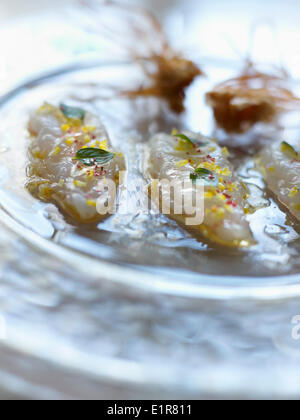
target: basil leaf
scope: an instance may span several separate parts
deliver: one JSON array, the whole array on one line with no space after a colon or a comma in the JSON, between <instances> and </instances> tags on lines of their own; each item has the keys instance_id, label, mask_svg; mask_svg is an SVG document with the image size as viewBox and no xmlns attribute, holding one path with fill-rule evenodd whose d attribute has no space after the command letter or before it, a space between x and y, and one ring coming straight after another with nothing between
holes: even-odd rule
<instances>
[{"instance_id":1,"label":"basil leaf","mask_svg":"<svg viewBox=\"0 0 300 420\"><path fill-rule=\"evenodd\" d=\"M219 180L217 176L214 173L207 169L203 168L196 168L195 173L191 173L190 175L190 179L192 180L194 184L197 184L197 181L204 181L204 185L209 186L216 186L219 184Z\"/></svg>"},{"instance_id":2,"label":"basil leaf","mask_svg":"<svg viewBox=\"0 0 300 420\"><path fill-rule=\"evenodd\" d=\"M82 108L68 106L64 104L61 104L60 106L60 110L61 110L65 117L72 119L77 119L83 121L85 116L85 110L81 109Z\"/></svg>"},{"instance_id":3,"label":"basil leaf","mask_svg":"<svg viewBox=\"0 0 300 420\"><path fill-rule=\"evenodd\" d=\"M177 134L173 136L176 137L187 142L189 145L193 146L195 145L199 147L201 146L205 146L209 143L201 143L199 140L190 138L187 136L183 134Z\"/></svg>"},{"instance_id":4,"label":"basil leaf","mask_svg":"<svg viewBox=\"0 0 300 420\"><path fill-rule=\"evenodd\" d=\"M298 159L300 157L300 153L296 151L294 147L288 143L284 141L281 144L281 149L283 153L289 157L291 157L295 159Z\"/></svg>"},{"instance_id":5,"label":"basil leaf","mask_svg":"<svg viewBox=\"0 0 300 420\"><path fill-rule=\"evenodd\" d=\"M75 160L77 160L81 161L84 165L89 166L93 166L96 164L104 165L111 161L114 157L115 155L112 153L101 149L95 148L84 148L79 150L76 154Z\"/></svg>"}]
</instances>

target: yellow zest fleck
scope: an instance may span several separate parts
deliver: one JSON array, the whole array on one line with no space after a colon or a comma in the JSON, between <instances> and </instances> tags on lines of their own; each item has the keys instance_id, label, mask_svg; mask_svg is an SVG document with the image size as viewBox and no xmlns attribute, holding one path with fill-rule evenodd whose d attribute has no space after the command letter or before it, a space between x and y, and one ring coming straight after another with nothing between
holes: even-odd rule
<instances>
[{"instance_id":1,"label":"yellow zest fleck","mask_svg":"<svg viewBox=\"0 0 300 420\"><path fill-rule=\"evenodd\" d=\"M225 216L225 212L224 208L218 208L217 214L221 217L224 217Z\"/></svg>"},{"instance_id":2,"label":"yellow zest fleck","mask_svg":"<svg viewBox=\"0 0 300 420\"><path fill-rule=\"evenodd\" d=\"M75 140L75 138L73 137L68 137L66 140L66 144L69 146L73 144Z\"/></svg>"},{"instance_id":3,"label":"yellow zest fleck","mask_svg":"<svg viewBox=\"0 0 300 420\"><path fill-rule=\"evenodd\" d=\"M217 206L213 206L211 210L211 211L214 215L216 217L219 219L223 219L225 215L225 211L224 208Z\"/></svg>"},{"instance_id":4,"label":"yellow zest fleck","mask_svg":"<svg viewBox=\"0 0 300 420\"><path fill-rule=\"evenodd\" d=\"M58 184L61 188L64 184L65 183L64 179L60 179L58 183Z\"/></svg>"},{"instance_id":5,"label":"yellow zest fleck","mask_svg":"<svg viewBox=\"0 0 300 420\"><path fill-rule=\"evenodd\" d=\"M181 139L179 139L178 144L178 146L174 149L177 151L186 151L191 149L192 147L192 145L186 141L185 141Z\"/></svg>"},{"instance_id":6,"label":"yellow zest fleck","mask_svg":"<svg viewBox=\"0 0 300 420\"><path fill-rule=\"evenodd\" d=\"M293 187L290 191L289 196L291 198L295 196L299 193L299 189L297 187Z\"/></svg>"},{"instance_id":7,"label":"yellow zest fleck","mask_svg":"<svg viewBox=\"0 0 300 420\"><path fill-rule=\"evenodd\" d=\"M226 198L223 194L219 193L218 192L217 197L222 201L226 201Z\"/></svg>"},{"instance_id":8,"label":"yellow zest fleck","mask_svg":"<svg viewBox=\"0 0 300 420\"><path fill-rule=\"evenodd\" d=\"M205 163L201 163L198 167L199 168L205 168L209 170L215 170L216 167L215 164L214 164L207 162L203 162Z\"/></svg>"},{"instance_id":9,"label":"yellow zest fleck","mask_svg":"<svg viewBox=\"0 0 300 420\"><path fill-rule=\"evenodd\" d=\"M120 157L124 157L123 153L119 152L121 153L118 153L114 156ZM105 149L104 148L104 150L105 150Z\"/></svg>"},{"instance_id":10,"label":"yellow zest fleck","mask_svg":"<svg viewBox=\"0 0 300 420\"><path fill-rule=\"evenodd\" d=\"M95 207L97 206L97 202L93 200L87 200L86 202L88 206Z\"/></svg>"},{"instance_id":11,"label":"yellow zest fleck","mask_svg":"<svg viewBox=\"0 0 300 420\"><path fill-rule=\"evenodd\" d=\"M47 185L41 185L39 188L39 190L41 197L47 199L51 198L52 193L52 189Z\"/></svg>"},{"instance_id":12,"label":"yellow zest fleck","mask_svg":"<svg viewBox=\"0 0 300 420\"><path fill-rule=\"evenodd\" d=\"M176 167L182 167L186 166L189 162L188 160L182 160L176 163Z\"/></svg>"},{"instance_id":13,"label":"yellow zest fleck","mask_svg":"<svg viewBox=\"0 0 300 420\"><path fill-rule=\"evenodd\" d=\"M213 172L220 173L220 167L214 164L215 163L204 162L200 164L197 168L197 169L200 168L204 168L209 170Z\"/></svg>"},{"instance_id":14,"label":"yellow zest fleck","mask_svg":"<svg viewBox=\"0 0 300 420\"><path fill-rule=\"evenodd\" d=\"M108 151L108 141L109 140L105 139L99 142L99 148L103 150Z\"/></svg>"},{"instance_id":15,"label":"yellow zest fleck","mask_svg":"<svg viewBox=\"0 0 300 420\"><path fill-rule=\"evenodd\" d=\"M268 168L271 173L274 173L275 169L274 166L271 166Z\"/></svg>"},{"instance_id":16,"label":"yellow zest fleck","mask_svg":"<svg viewBox=\"0 0 300 420\"><path fill-rule=\"evenodd\" d=\"M34 157L35 158L40 159L44 159L46 157L44 153L41 153L39 149L36 149L32 151L32 153Z\"/></svg>"},{"instance_id":17,"label":"yellow zest fleck","mask_svg":"<svg viewBox=\"0 0 300 420\"><path fill-rule=\"evenodd\" d=\"M294 206L297 211L300 211L300 204L298 204Z\"/></svg>"},{"instance_id":18,"label":"yellow zest fleck","mask_svg":"<svg viewBox=\"0 0 300 420\"><path fill-rule=\"evenodd\" d=\"M179 133L177 129L173 129L171 133L172 136L175 136Z\"/></svg>"},{"instance_id":19,"label":"yellow zest fleck","mask_svg":"<svg viewBox=\"0 0 300 420\"><path fill-rule=\"evenodd\" d=\"M84 138L85 143L89 143L91 141L91 137L88 135L87 134Z\"/></svg>"},{"instance_id":20,"label":"yellow zest fleck","mask_svg":"<svg viewBox=\"0 0 300 420\"><path fill-rule=\"evenodd\" d=\"M208 151L211 153L211 152L215 152L216 151L216 147L210 147Z\"/></svg>"},{"instance_id":21,"label":"yellow zest fleck","mask_svg":"<svg viewBox=\"0 0 300 420\"><path fill-rule=\"evenodd\" d=\"M57 156L61 151L60 147L59 146L57 147L52 151L50 155L53 156Z\"/></svg>"},{"instance_id":22,"label":"yellow zest fleck","mask_svg":"<svg viewBox=\"0 0 300 420\"><path fill-rule=\"evenodd\" d=\"M238 187L236 183L231 183L233 184L228 184L227 188L229 192L238 191Z\"/></svg>"},{"instance_id":23,"label":"yellow zest fleck","mask_svg":"<svg viewBox=\"0 0 300 420\"><path fill-rule=\"evenodd\" d=\"M218 184L218 190L219 188L222 192L225 191L226 187L225 189L225 186L221 183Z\"/></svg>"},{"instance_id":24,"label":"yellow zest fleck","mask_svg":"<svg viewBox=\"0 0 300 420\"><path fill-rule=\"evenodd\" d=\"M86 182L83 182L79 180L74 180L74 184L75 186L80 188L84 188L87 184Z\"/></svg>"},{"instance_id":25,"label":"yellow zest fleck","mask_svg":"<svg viewBox=\"0 0 300 420\"><path fill-rule=\"evenodd\" d=\"M248 204L247 207L244 208L244 212L247 216L249 214L253 214L260 208L258 207L252 206Z\"/></svg>"},{"instance_id":26,"label":"yellow zest fleck","mask_svg":"<svg viewBox=\"0 0 300 420\"><path fill-rule=\"evenodd\" d=\"M55 110L54 106L51 105L47 103L46 103L40 107L37 112L39 114L46 113L50 113L54 111Z\"/></svg>"},{"instance_id":27,"label":"yellow zest fleck","mask_svg":"<svg viewBox=\"0 0 300 420\"><path fill-rule=\"evenodd\" d=\"M87 176L88 179L92 179L94 176L94 171L92 170L90 170L88 175Z\"/></svg>"},{"instance_id":28,"label":"yellow zest fleck","mask_svg":"<svg viewBox=\"0 0 300 420\"><path fill-rule=\"evenodd\" d=\"M246 196L244 197L249 198L250 194L249 195L249 190L246 184L242 181L240 181L240 183L242 187L245 191L246 192Z\"/></svg>"},{"instance_id":29,"label":"yellow zest fleck","mask_svg":"<svg viewBox=\"0 0 300 420\"><path fill-rule=\"evenodd\" d=\"M230 176L232 175L231 171L227 168L223 169L225 170L221 170L221 175L226 176Z\"/></svg>"},{"instance_id":30,"label":"yellow zest fleck","mask_svg":"<svg viewBox=\"0 0 300 420\"><path fill-rule=\"evenodd\" d=\"M83 132L88 133L96 131L96 127L94 126L84 126L83 128Z\"/></svg>"},{"instance_id":31,"label":"yellow zest fleck","mask_svg":"<svg viewBox=\"0 0 300 420\"><path fill-rule=\"evenodd\" d=\"M70 130L71 127L70 124L64 124L61 126L61 130L63 131L67 131Z\"/></svg>"},{"instance_id":32,"label":"yellow zest fleck","mask_svg":"<svg viewBox=\"0 0 300 420\"><path fill-rule=\"evenodd\" d=\"M206 193L205 191L204 197L208 199L210 199L214 197L215 195L216 194L211 191L207 191Z\"/></svg>"},{"instance_id":33,"label":"yellow zest fleck","mask_svg":"<svg viewBox=\"0 0 300 420\"><path fill-rule=\"evenodd\" d=\"M230 154L227 147L223 147L222 150L222 152L223 156L228 157L230 157Z\"/></svg>"},{"instance_id":34,"label":"yellow zest fleck","mask_svg":"<svg viewBox=\"0 0 300 420\"><path fill-rule=\"evenodd\" d=\"M225 204L225 207L228 212L233 213L234 211L233 207L227 204Z\"/></svg>"}]
</instances>

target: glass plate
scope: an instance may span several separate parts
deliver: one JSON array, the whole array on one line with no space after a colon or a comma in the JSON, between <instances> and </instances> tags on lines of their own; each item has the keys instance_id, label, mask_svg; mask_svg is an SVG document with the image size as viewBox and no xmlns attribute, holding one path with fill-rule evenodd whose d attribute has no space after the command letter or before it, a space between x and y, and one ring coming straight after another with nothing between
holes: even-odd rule
<instances>
[{"instance_id":1,"label":"glass plate","mask_svg":"<svg viewBox=\"0 0 300 420\"><path fill-rule=\"evenodd\" d=\"M279 291L278 287L284 285L284 291L288 294L290 284L294 293L295 283L298 279L300 242L297 225L276 202L272 197L268 196L262 187L262 179L248 159L240 166L240 171L257 196L257 201L262 203L262 208L250 217L251 226L258 244L248 250L225 249L196 238L166 217L146 213L142 207L129 208L127 214L117 214L94 226L80 226L65 218L54 206L34 200L24 188L26 181L27 149L29 140L26 130L29 113L46 100L51 103L74 100L100 115L111 136L113 144L126 154L128 169L128 194L137 202L142 202L144 193L136 191L136 186L145 181L140 170L142 152L141 148L153 133L161 131L170 132L173 126L193 128L186 121L192 121L195 108L191 105L182 121L177 121L159 101L153 100L99 99L107 85L115 85L124 79L129 85L134 82L133 74L139 73L133 64L113 65L103 63L95 68L67 70L58 75L59 71L54 71L54 76L40 78L20 87L19 92L14 91L7 94L2 102L2 123L0 160L2 169L1 196L2 206L12 218L11 223L18 222L23 235L47 251L64 257L67 261L80 266L85 275L103 276L110 280L149 290L194 297L215 297L223 293L233 296L266 295L272 290L272 296ZM207 82L200 82L191 88L192 95L201 98L207 87ZM270 135L264 133L267 143Z\"/></svg>"}]
</instances>

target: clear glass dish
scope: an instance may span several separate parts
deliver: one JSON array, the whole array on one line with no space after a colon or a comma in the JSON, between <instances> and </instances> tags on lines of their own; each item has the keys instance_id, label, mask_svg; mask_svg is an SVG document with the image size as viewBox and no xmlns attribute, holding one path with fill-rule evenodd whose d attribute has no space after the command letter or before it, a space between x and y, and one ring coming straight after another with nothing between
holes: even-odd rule
<instances>
[{"instance_id":1,"label":"clear glass dish","mask_svg":"<svg viewBox=\"0 0 300 420\"><path fill-rule=\"evenodd\" d=\"M87 267L87 275L107 276L110 280L149 290L194 297L209 293L214 297L219 293L231 291L232 295L243 293L265 294L265 288L272 288L272 295L282 284L286 293L298 281L300 243L297 225L264 189L262 180L250 159L238 156L239 171L246 183L251 186L261 209L249 218L258 245L246 250L225 249L194 237L175 223L162 216L147 214L141 206L129 209L127 215L117 214L94 226L81 226L66 218L53 206L39 202L31 197L24 187L26 182L27 148L30 141L26 132L28 117L33 110L46 100L52 103L77 99L79 105L83 103L101 116L116 146L126 154L130 184L126 187L136 202L142 201L142 192L136 192L136 184L144 179L140 170L142 147L153 133L161 131L169 132L174 127L187 127L184 119L192 120L196 108L189 107L183 121L174 121L174 117L157 100L98 99L106 84L112 84L123 78L128 84L137 70L133 64L113 65L107 64L100 67L70 71L44 79L32 81L29 90L24 85L18 94L8 93L2 105L2 119L8 123L2 126L0 159L3 173L1 187L2 205L8 214L23 227L23 235L29 237L49 252L63 256L74 264L80 261L81 270ZM191 94L201 98L207 86L193 86Z\"/></svg>"}]
</instances>

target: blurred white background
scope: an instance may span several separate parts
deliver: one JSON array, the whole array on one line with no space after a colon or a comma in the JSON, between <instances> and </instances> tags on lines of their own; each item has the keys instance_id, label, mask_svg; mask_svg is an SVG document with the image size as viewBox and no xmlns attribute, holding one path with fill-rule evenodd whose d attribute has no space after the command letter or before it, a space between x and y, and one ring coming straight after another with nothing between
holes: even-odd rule
<instances>
[{"instance_id":1,"label":"blurred white background","mask_svg":"<svg viewBox=\"0 0 300 420\"><path fill-rule=\"evenodd\" d=\"M0 4L0 19L1 21L11 17L18 16L25 14L31 13L37 11L48 10L52 10L58 8L63 4L61 0L53 0L49 1L43 0L2 0ZM177 0L133 0L134 2L150 6L158 12L168 7L177 3ZM64 0L63 5L74 4L78 2L78 0Z\"/></svg>"},{"instance_id":2,"label":"blurred white background","mask_svg":"<svg viewBox=\"0 0 300 420\"><path fill-rule=\"evenodd\" d=\"M259 40L256 44L256 59L261 60L275 61L283 59L290 65L292 73L298 73L300 58L298 50L295 46L299 44L300 38L298 19L300 11L300 0L255 0L242 2L238 0L203 0L199 1L191 0L119 0L117 1L132 2L147 6L159 16L163 17L165 11L178 9L178 18L176 22L176 32L171 28L170 35L178 40L180 45L195 44L202 54L215 56L226 55L237 59L237 54L232 52L234 48L243 56L249 47L249 34L254 25L265 23L257 35ZM0 0L0 20L3 24L6 19L48 10L57 10L60 18L64 17L64 9L69 5L76 4L80 0L53 0L49 1L43 0ZM279 39L274 38L273 31L280 34ZM213 13L214 19L210 19Z\"/></svg>"},{"instance_id":3,"label":"blurred white background","mask_svg":"<svg viewBox=\"0 0 300 420\"><path fill-rule=\"evenodd\" d=\"M2 0L0 3L0 20L4 20L12 17L30 13L36 11L51 9L55 9L61 4L61 0L53 0L49 1L43 0ZM64 0L64 4L70 3L71 4L77 0Z\"/></svg>"}]
</instances>

